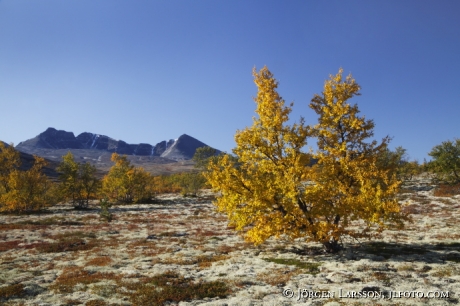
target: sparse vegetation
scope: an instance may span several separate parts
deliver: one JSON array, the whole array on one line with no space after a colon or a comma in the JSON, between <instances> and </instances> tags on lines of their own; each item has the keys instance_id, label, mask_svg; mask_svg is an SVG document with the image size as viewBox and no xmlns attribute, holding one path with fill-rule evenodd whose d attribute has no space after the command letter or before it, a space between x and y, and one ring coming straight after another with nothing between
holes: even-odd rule
<instances>
[{"instance_id":1,"label":"sparse vegetation","mask_svg":"<svg viewBox=\"0 0 460 306\"><path fill-rule=\"evenodd\" d=\"M114 280L120 279L121 278L113 273L108 273L98 272L94 273L85 270L79 267L68 267L70 268L65 268L63 272L50 287L50 289L58 293L71 293L78 290L82 291L86 291L88 285L94 283L109 279ZM77 287L78 283L81 286Z\"/></svg>"},{"instance_id":2,"label":"sparse vegetation","mask_svg":"<svg viewBox=\"0 0 460 306\"><path fill-rule=\"evenodd\" d=\"M96 221L97 212L68 210L43 216L29 215L7 215L5 219L8 223L1 224L0 260L3 268L0 273L0 292L10 292L0 298L0 303L22 304L40 293L45 301L53 305L53 295L70 305L116 305L118 300L119 305L155 305L176 304L181 301L206 302L222 299L222 303L228 303L229 299L247 297L248 293L254 300L271 299L267 296L279 296L279 287L300 286L306 277L315 282L323 283L322 287L337 286L341 283L355 283L358 287L367 282L376 282L396 290L403 278L411 278L411 284L422 286L427 282L436 283L457 275L459 243L445 240L449 238L439 236L439 243L428 244L418 243L413 240L421 230L396 233L409 239L403 244L375 241L355 245L353 256L367 261L353 269L355 261L346 259L347 250L342 254L326 254L319 244L298 245L281 239L256 246L234 236L232 227L227 227L225 216L214 213L209 199L205 205L200 198L183 198L177 195L172 201L168 194L168 201L162 202L162 195L153 209L140 205L131 206L110 223L101 223ZM43 287L35 293L24 284L36 283ZM420 210L419 218L433 212L429 210ZM458 284L449 282L445 284L452 291ZM200 215L199 224L188 217ZM433 231L431 225L424 225L429 231ZM151 276L151 270L160 274ZM49 279L47 284L42 283L45 278ZM150 226L151 220L155 220L154 226Z\"/></svg>"},{"instance_id":3,"label":"sparse vegetation","mask_svg":"<svg viewBox=\"0 0 460 306\"><path fill-rule=\"evenodd\" d=\"M8 299L13 298L23 297L25 294L24 289L24 285L22 284L11 284L13 285L9 285L2 287L0 287L0 301Z\"/></svg>"},{"instance_id":4,"label":"sparse vegetation","mask_svg":"<svg viewBox=\"0 0 460 306\"><path fill-rule=\"evenodd\" d=\"M131 295L131 301L134 306L139 305L163 305L168 302L177 302L195 299L199 299L219 297L225 297L231 293L225 282L220 281L198 282L192 282L191 280L187 279L175 272L170 271L147 279L142 284L136 284L135 288L136 290Z\"/></svg>"},{"instance_id":5,"label":"sparse vegetation","mask_svg":"<svg viewBox=\"0 0 460 306\"><path fill-rule=\"evenodd\" d=\"M297 259L272 258L271 258L264 258L265 261L270 262L276 263L278 264L289 265L297 267L297 268L305 270L306 273L315 274L319 273L319 267L322 263L311 262L307 262L301 261Z\"/></svg>"}]
</instances>

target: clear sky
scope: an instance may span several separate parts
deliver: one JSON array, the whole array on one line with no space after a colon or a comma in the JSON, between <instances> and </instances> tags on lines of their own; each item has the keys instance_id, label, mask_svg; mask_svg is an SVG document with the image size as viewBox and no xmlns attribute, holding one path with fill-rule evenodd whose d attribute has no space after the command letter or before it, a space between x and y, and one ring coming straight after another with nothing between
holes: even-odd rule
<instances>
[{"instance_id":1,"label":"clear sky","mask_svg":"<svg viewBox=\"0 0 460 306\"><path fill-rule=\"evenodd\" d=\"M293 123L302 115L309 124L316 124L316 115L308 106L313 94L321 92L325 80L342 66L346 74L351 73L362 87L362 96L350 101L358 104L362 114L376 123L375 137L379 139L387 135L393 137L390 147L404 146L412 159L422 161L433 146L460 136L460 1L397 0L363 1L311 1L199 0L195 1L157 0L122 1L116 0L0 0L0 141L17 143L33 137L50 127L80 133L86 131L105 135L132 143L155 143L187 134L223 151L232 151L235 131L251 125L255 107L252 97L257 94L252 75L253 67L261 68L266 64L280 83L279 92L286 101L295 103L291 117Z\"/></svg>"}]
</instances>

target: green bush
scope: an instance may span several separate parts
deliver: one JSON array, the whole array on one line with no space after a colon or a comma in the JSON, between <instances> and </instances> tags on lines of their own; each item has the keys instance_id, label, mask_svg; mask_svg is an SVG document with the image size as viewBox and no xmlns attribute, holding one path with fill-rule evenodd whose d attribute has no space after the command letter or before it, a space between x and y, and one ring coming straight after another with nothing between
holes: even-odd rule
<instances>
[{"instance_id":1,"label":"green bush","mask_svg":"<svg viewBox=\"0 0 460 306\"><path fill-rule=\"evenodd\" d=\"M435 180L441 182L448 184L453 184L460 183L460 139L455 139L455 141L446 141L441 144L434 147L428 155L434 158L429 164L429 169L435 176Z\"/></svg>"}]
</instances>

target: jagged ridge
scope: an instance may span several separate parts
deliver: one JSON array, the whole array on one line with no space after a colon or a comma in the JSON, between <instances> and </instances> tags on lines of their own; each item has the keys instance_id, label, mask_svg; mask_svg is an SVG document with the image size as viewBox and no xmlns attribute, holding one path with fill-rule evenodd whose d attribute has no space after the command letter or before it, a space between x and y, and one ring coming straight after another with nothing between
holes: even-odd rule
<instances>
[{"instance_id":1,"label":"jagged ridge","mask_svg":"<svg viewBox=\"0 0 460 306\"><path fill-rule=\"evenodd\" d=\"M15 148L24 152L31 152L37 149L50 149L54 150L65 149L79 149L102 150L121 154L143 156L157 156L177 160L187 160L192 158L197 148L207 146L206 144L188 135L184 134L175 140L162 141L153 146L147 143L133 144L129 144L122 140L116 140L105 135L84 132L75 137L74 133L60 130L51 127L33 138L20 143Z\"/></svg>"}]
</instances>

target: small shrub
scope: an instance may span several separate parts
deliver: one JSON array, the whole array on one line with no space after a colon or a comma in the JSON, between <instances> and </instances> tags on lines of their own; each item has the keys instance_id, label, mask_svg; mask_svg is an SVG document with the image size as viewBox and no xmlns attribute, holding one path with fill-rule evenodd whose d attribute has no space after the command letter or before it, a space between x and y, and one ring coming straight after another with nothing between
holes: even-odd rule
<instances>
[{"instance_id":1,"label":"small shrub","mask_svg":"<svg viewBox=\"0 0 460 306\"><path fill-rule=\"evenodd\" d=\"M106 284L102 285L94 285L92 288L92 292L93 292L98 295L103 297L108 298L113 297L115 293L116 294L118 286L113 284Z\"/></svg>"},{"instance_id":2,"label":"small shrub","mask_svg":"<svg viewBox=\"0 0 460 306\"><path fill-rule=\"evenodd\" d=\"M441 197L449 197L460 194L460 183L452 185L446 184L442 184L437 187L434 191L434 196Z\"/></svg>"},{"instance_id":3,"label":"small shrub","mask_svg":"<svg viewBox=\"0 0 460 306\"><path fill-rule=\"evenodd\" d=\"M44 242L36 244L32 244L29 248L34 246L39 252L48 253L66 252L73 251L80 251L89 250L97 245L92 241L88 242L80 238L74 237L61 239L56 242Z\"/></svg>"},{"instance_id":4,"label":"small shrub","mask_svg":"<svg viewBox=\"0 0 460 306\"><path fill-rule=\"evenodd\" d=\"M231 293L225 282L220 281L200 282L194 283L175 272L169 271L166 273L152 277L142 284L136 284L136 291L130 295L132 304L135 306L140 305L164 305L168 302L172 303L177 302L191 300L198 300L206 298L224 297Z\"/></svg>"},{"instance_id":5,"label":"small shrub","mask_svg":"<svg viewBox=\"0 0 460 306\"><path fill-rule=\"evenodd\" d=\"M192 173L185 173L177 174L173 175L175 182L180 186L181 190L181 195L185 197L188 196L197 197L199 190L205 187L206 180L201 173L196 173L190 172Z\"/></svg>"},{"instance_id":6,"label":"small shrub","mask_svg":"<svg viewBox=\"0 0 460 306\"><path fill-rule=\"evenodd\" d=\"M25 294L24 289L24 285L22 284L13 284L5 287L0 287L0 301L3 299L7 299L17 297L23 297Z\"/></svg>"},{"instance_id":7,"label":"small shrub","mask_svg":"<svg viewBox=\"0 0 460 306\"><path fill-rule=\"evenodd\" d=\"M13 240L15 241L0 242L0 252L3 252L11 250L17 248L20 243L22 243L22 241L18 240Z\"/></svg>"},{"instance_id":8,"label":"small shrub","mask_svg":"<svg viewBox=\"0 0 460 306\"><path fill-rule=\"evenodd\" d=\"M108 256L100 256L102 257L97 257L90 260L87 263L88 266L106 266L112 263L112 259Z\"/></svg>"},{"instance_id":9,"label":"small shrub","mask_svg":"<svg viewBox=\"0 0 460 306\"><path fill-rule=\"evenodd\" d=\"M116 280L120 278L113 273L104 273L100 272L92 273L88 271L82 269L78 267L71 267L69 268L65 268L63 272L49 288L59 293L71 293L74 291L74 287L78 284L82 284L82 289L85 290L89 284L98 282L104 280L111 279Z\"/></svg>"},{"instance_id":10,"label":"small shrub","mask_svg":"<svg viewBox=\"0 0 460 306\"><path fill-rule=\"evenodd\" d=\"M110 305L105 302L106 301L100 300L91 300L87 302L86 301L85 306L103 306Z\"/></svg>"},{"instance_id":11,"label":"small shrub","mask_svg":"<svg viewBox=\"0 0 460 306\"><path fill-rule=\"evenodd\" d=\"M101 199L100 202L101 210L99 214L101 219L108 221L106 222L111 222L113 218L113 216L109 209L111 206L111 202L110 204L107 198L103 198L105 199Z\"/></svg>"}]
</instances>

